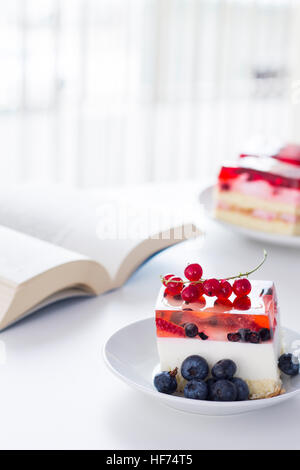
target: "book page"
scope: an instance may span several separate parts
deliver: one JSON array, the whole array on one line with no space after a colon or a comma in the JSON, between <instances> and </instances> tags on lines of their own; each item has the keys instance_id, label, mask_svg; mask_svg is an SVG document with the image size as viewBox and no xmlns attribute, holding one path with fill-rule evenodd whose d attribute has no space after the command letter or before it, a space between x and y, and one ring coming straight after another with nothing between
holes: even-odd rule
<instances>
[{"instance_id":1,"label":"book page","mask_svg":"<svg viewBox=\"0 0 300 470\"><path fill-rule=\"evenodd\" d=\"M178 210L179 204L167 202L165 195L157 195L157 199L153 201L153 190L149 191L139 190L130 191L116 189L76 190L54 187L23 186L18 188L0 189L0 223L7 226L91 258L105 267L111 278L115 278L122 263L128 256L143 240L176 226L182 227L182 224L196 218L195 210L191 213L185 207L180 214ZM177 234L178 240L188 238L195 234L184 234L180 229ZM169 210L174 206L176 211ZM183 214L188 217L183 220Z\"/></svg>"},{"instance_id":2,"label":"book page","mask_svg":"<svg viewBox=\"0 0 300 470\"><path fill-rule=\"evenodd\" d=\"M0 225L0 256L1 266L0 279L2 284L10 284L19 285L48 270L66 263L87 258L83 255L64 249L46 242L8 228Z\"/></svg>"}]
</instances>

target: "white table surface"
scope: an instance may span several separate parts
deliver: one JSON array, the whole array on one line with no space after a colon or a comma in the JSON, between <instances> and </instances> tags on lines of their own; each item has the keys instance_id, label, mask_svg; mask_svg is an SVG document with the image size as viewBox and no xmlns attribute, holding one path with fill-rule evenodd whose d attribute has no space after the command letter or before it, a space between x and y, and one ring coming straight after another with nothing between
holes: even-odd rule
<instances>
[{"instance_id":1,"label":"white table surface","mask_svg":"<svg viewBox=\"0 0 300 470\"><path fill-rule=\"evenodd\" d=\"M185 414L168 408L128 387L109 372L103 361L101 351L103 343L113 332L130 322L151 316L159 285L159 275L169 272L181 273L187 262L200 261L205 271L205 275L223 276L254 266L262 255L262 247L260 243L239 237L209 221L205 239L186 242L160 254L141 267L122 288L97 298L66 301L46 308L0 334L2 354L0 389L0 447L8 449L20 448L25 449L62 449L217 449L299 449L300 417L300 397L277 406L249 414L219 418ZM282 315L282 323L286 326L300 331L299 293L300 289L300 251L267 245L269 259L256 278L274 279L277 285ZM5 347L6 360L2 355Z\"/></svg>"}]
</instances>

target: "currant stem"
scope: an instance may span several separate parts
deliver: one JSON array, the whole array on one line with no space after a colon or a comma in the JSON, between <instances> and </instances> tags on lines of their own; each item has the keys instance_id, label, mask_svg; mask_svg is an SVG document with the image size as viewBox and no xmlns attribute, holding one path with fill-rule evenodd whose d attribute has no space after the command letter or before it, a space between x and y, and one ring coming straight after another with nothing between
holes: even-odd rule
<instances>
[{"instance_id":1,"label":"currant stem","mask_svg":"<svg viewBox=\"0 0 300 470\"><path fill-rule=\"evenodd\" d=\"M225 280L229 280L238 278L243 277L247 277L251 274L258 270L264 263L267 257L267 253L266 250L263 250L263 258L261 262L252 270L248 272L244 273L241 273L237 276L233 276L225 278L223 279Z\"/></svg>"},{"instance_id":2,"label":"currant stem","mask_svg":"<svg viewBox=\"0 0 300 470\"><path fill-rule=\"evenodd\" d=\"M267 256L267 254L266 250L263 250L263 258L261 262L253 269L252 270L245 273L240 273L237 275L224 278L217 280L219 281L223 280L227 280L238 279L242 277L247 277L256 271L263 265L266 260ZM191 284L189 283L195 284L202 283L207 279L201 279L197 281L176 281L171 277L166 281L166 285L168 282L172 282L176 283L183 282L183 284ZM161 277L161 281L163 284L164 280L164 278L162 275Z\"/></svg>"}]
</instances>

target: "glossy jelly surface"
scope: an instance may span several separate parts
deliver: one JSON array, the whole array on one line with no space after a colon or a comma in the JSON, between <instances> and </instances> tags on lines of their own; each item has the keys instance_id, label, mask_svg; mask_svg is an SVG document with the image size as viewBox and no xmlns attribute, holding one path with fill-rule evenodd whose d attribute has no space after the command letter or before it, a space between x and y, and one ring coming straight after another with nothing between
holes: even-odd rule
<instances>
[{"instance_id":1,"label":"glossy jelly surface","mask_svg":"<svg viewBox=\"0 0 300 470\"><path fill-rule=\"evenodd\" d=\"M226 184L242 175L247 175L247 182L265 181L269 183L271 186L279 188L282 187L300 190L300 173L298 177L286 176L282 174L270 172L248 167L233 167L222 166L219 176L219 180L223 185L222 189L226 190ZM275 171L275 165L272 170ZM272 168L270 166L270 171Z\"/></svg>"},{"instance_id":2,"label":"glossy jelly surface","mask_svg":"<svg viewBox=\"0 0 300 470\"><path fill-rule=\"evenodd\" d=\"M247 177L247 182L266 181L273 187L278 188L282 187L300 190L300 167L297 165L292 165L282 161L281 157L276 158L264 157L259 157L243 155L239 160L239 164L225 165L221 168L219 175L219 182L225 184L243 175Z\"/></svg>"}]
</instances>

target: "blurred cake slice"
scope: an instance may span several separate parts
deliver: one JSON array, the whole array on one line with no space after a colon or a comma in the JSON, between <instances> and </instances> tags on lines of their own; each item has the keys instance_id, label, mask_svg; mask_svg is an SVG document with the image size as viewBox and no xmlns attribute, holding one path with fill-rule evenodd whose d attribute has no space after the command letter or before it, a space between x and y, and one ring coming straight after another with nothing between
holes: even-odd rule
<instances>
[{"instance_id":1,"label":"blurred cake slice","mask_svg":"<svg viewBox=\"0 0 300 470\"><path fill-rule=\"evenodd\" d=\"M219 174L215 194L215 214L218 219L251 229L287 235L300 235L300 155L295 148L286 147L272 157L258 157L246 155L242 155L237 164L223 166Z\"/></svg>"}]
</instances>

